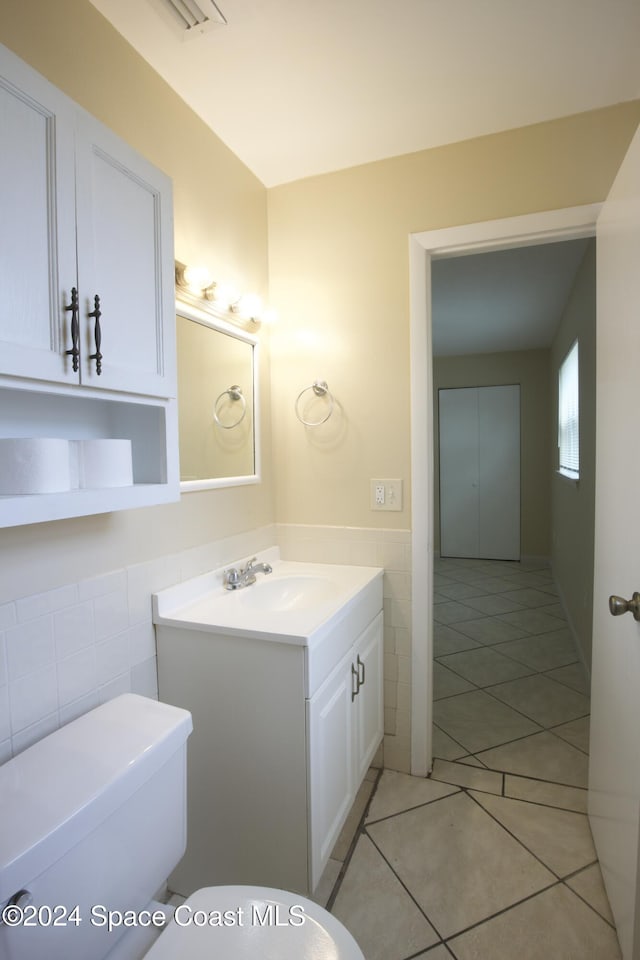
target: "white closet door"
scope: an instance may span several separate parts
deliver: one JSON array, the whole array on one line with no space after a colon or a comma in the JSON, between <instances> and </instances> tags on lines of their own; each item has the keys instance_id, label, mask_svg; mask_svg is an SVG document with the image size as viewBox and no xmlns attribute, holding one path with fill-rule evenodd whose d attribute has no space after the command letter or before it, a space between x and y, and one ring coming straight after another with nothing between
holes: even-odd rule
<instances>
[{"instance_id":1,"label":"white closet door","mask_svg":"<svg viewBox=\"0 0 640 960\"><path fill-rule=\"evenodd\" d=\"M479 557L479 520L478 497L479 469L478 388L440 389L439 394L440 480L440 508L441 552L442 556L461 557Z\"/></svg>"},{"instance_id":2,"label":"white closet door","mask_svg":"<svg viewBox=\"0 0 640 960\"><path fill-rule=\"evenodd\" d=\"M520 556L520 398L518 385L504 386L439 390L440 489L441 552L442 556L517 560Z\"/></svg>"}]
</instances>

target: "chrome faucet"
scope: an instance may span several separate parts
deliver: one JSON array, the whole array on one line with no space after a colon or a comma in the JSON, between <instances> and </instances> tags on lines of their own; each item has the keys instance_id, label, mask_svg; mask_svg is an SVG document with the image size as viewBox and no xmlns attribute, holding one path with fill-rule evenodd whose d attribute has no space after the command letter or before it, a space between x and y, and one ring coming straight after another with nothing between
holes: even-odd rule
<instances>
[{"instance_id":1,"label":"chrome faucet","mask_svg":"<svg viewBox=\"0 0 640 960\"><path fill-rule=\"evenodd\" d=\"M223 576L223 584L226 590L232 590L239 589L252 584L256 582L256 572L262 572L269 575L272 571L272 566L268 563L264 562L256 563L257 558L254 557L247 562L245 567L238 570L236 567L225 570Z\"/></svg>"}]
</instances>

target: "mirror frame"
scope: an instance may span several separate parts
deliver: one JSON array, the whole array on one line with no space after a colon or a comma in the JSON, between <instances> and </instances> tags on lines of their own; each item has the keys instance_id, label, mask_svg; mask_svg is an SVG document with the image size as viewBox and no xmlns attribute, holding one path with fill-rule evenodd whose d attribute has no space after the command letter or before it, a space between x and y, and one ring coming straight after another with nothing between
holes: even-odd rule
<instances>
[{"instance_id":1,"label":"mirror frame","mask_svg":"<svg viewBox=\"0 0 640 960\"><path fill-rule=\"evenodd\" d=\"M248 475L180 481L180 493L260 483L261 479L260 411L259 392L260 351L258 338L244 329L229 322L222 313L213 304L191 295L182 289L176 297L175 312L182 317L244 342L252 347L252 374L253 408L252 414L254 457L254 472Z\"/></svg>"}]
</instances>

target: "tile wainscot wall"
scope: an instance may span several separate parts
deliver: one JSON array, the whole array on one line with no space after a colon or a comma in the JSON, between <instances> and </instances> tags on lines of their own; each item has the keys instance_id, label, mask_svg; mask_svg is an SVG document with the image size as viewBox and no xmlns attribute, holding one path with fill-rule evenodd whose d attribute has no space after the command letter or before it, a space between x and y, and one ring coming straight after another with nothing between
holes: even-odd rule
<instances>
[{"instance_id":1,"label":"tile wainscot wall","mask_svg":"<svg viewBox=\"0 0 640 960\"><path fill-rule=\"evenodd\" d=\"M296 525L271 525L193 549L124 568L40 594L19 597L0 606L0 763L5 761L54 730L101 703L126 691L157 698L156 653L150 594L239 558L251 556L275 544L280 546L282 559L384 567L385 647L384 682L385 725L384 765L395 770L409 771L410 748L411 580L411 531Z\"/></svg>"}]
</instances>

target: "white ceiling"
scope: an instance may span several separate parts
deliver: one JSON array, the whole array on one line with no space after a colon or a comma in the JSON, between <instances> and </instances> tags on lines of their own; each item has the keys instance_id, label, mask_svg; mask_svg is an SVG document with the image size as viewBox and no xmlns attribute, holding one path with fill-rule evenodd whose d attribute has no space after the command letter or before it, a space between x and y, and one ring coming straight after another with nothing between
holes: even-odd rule
<instances>
[{"instance_id":1,"label":"white ceiling","mask_svg":"<svg viewBox=\"0 0 640 960\"><path fill-rule=\"evenodd\" d=\"M227 23L186 40L161 0L90 0L115 27L268 188L289 181L601 107L640 97L640 0L266 0L215 0ZM434 355L544 348L550 344L584 250L584 240L436 261L434 265Z\"/></svg>"},{"instance_id":2,"label":"white ceiling","mask_svg":"<svg viewBox=\"0 0 640 960\"><path fill-rule=\"evenodd\" d=\"M609 105L640 97L640 0L311 0L216 0L228 24L184 42L157 9L160 0L90 0L266 186Z\"/></svg>"},{"instance_id":3,"label":"white ceiling","mask_svg":"<svg viewBox=\"0 0 640 960\"><path fill-rule=\"evenodd\" d=\"M589 240L581 239L432 261L433 355L442 356L548 348L552 342Z\"/></svg>"}]
</instances>

